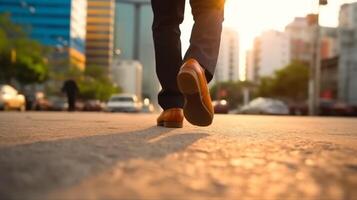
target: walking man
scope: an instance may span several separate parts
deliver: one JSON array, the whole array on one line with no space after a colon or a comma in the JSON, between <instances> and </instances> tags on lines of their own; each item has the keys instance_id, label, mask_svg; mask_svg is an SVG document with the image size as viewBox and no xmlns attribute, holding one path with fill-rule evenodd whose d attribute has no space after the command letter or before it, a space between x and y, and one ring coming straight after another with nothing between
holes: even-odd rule
<instances>
[{"instance_id":1,"label":"walking man","mask_svg":"<svg viewBox=\"0 0 357 200\"><path fill-rule=\"evenodd\" d=\"M62 92L66 93L68 102L68 112L75 111L76 98L79 91L78 87L75 81L71 79L65 81L62 88Z\"/></svg>"},{"instance_id":2,"label":"walking man","mask_svg":"<svg viewBox=\"0 0 357 200\"><path fill-rule=\"evenodd\" d=\"M160 105L164 110L156 121L158 126L181 128L183 124L184 116L191 124L199 126L207 126L212 123L214 112L207 84L212 78L214 74L218 56L222 27L222 23L224 19L224 0L190 0L194 22L190 40L190 45L184 57L181 56L181 46L179 25L183 22L185 5L185 0L151 0L154 15L154 19L152 27L155 51L156 65L156 72L162 88L158 95L158 100Z\"/></svg>"}]
</instances>

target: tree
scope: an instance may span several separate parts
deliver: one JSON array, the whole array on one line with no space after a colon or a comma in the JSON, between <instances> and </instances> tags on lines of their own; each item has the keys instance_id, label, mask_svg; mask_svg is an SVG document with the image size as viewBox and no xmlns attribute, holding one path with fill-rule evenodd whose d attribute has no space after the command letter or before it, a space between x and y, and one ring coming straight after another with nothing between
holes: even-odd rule
<instances>
[{"instance_id":1,"label":"tree","mask_svg":"<svg viewBox=\"0 0 357 200\"><path fill-rule=\"evenodd\" d=\"M259 86L257 90L257 96L266 97L273 97L274 95L273 91L274 89L275 79L272 77L265 76L267 77L262 77L260 78L260 82Z\"/></svg>"},{"instance_id":2,"label":"tree","mask_svg":"<svg viewBox=\"0 0 357 200\"><path fill-rule=\"evenodd\" d=\"M120 88L114 85L107 75L103 67L93 66L87 66L82 76L77 76L77 80L78 82L80 93L80 97L84 99L98 99L102 101L105 101L109 99L111 95L115 93L119 93L121 90Z\"/></svg>"},{"instance_id":3,"label":"tree","mask_svg":"<svg viewBox=\"0 0 357 200\"><path fill-rule=\"evenodd\" d=\"M276 71L273 77L263 77L261 80L260 85L258 89L258 95L265 97L274 97L284 99L291 101L303 101L307 99L308 91L309 70L308 66L300 62L295 61L290 64L284 68Z\"/></svg>"},{"instance_id":4,"label":"tree","mask_svg":"<svg viewBox=\"0 0 357 200\"><path fill-rule=\"evenodd\" d=\"M45 57L50 50L36 41L29 39L26 34L23 30L21 26L12 23L8 14L0 14L0 71L1 69L0 81L5 82L10 82L13 78L23 84L38 83L44 82L48 77L49 70L47 62Z\"/></svg>"}]
</instances>

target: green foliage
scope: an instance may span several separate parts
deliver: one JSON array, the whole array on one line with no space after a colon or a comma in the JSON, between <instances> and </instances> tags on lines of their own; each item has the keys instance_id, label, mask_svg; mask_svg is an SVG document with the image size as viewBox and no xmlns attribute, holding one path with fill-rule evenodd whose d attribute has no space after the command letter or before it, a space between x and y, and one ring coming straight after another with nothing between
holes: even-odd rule
<instances>
[{"instance_id":1,"label":"green foliage","mask_svg":"<svg viewBox=\"0 0 357 200\"><path fill-rule=\"evenodd\" d=\"M84 80L79 82L80 96L81 98L86 99L98 99L102 101L105 101L109 99L112 94L117 93L120 91L118 87L113 86L113 85L109 80L91 79L88 78Z\"/></svg>"},{"instance_id":2,"label":"green foliage","mask_svg":"<svg viewBox=\"0 0 357 200\"><path fill-rule=\"evenodd\" d=\"M275 82L274 78L270 77L261 77L260 79L260 83L258 88L257 89L257 96L266 97L273 97L274 95L273 90Z\"/></svg>"},{"instance_id":3,"label":"green foliage","mask_svg":"<svg viewBox=\"0 0 357 200\"><path fill-rule=\"evenodd\" d=\"M105 72L104 68L96 66L87 66L84 72L84 74L85 78L81 81L79 82L80 94L82 98L87 99L98 99L104 101L108 100L112 94L120 92L120 88L117 87L113 85L113 84Z\"/></svg>"},{"instance_id":4,"label":"green foliage","mask_svg":"<svg viewBox=\"0 0 357 200\"><path fill-rule=\"evenodd\" d=\"M16 70L16 78L20 83L27 84L32 83L43 82L47 79L48 75L48 68L44 67L45 63L35 56L21 56L15 64Z\"/></svg>"},{"instance_id":5,"label":"green foliage","mask_svg":"<svg viewBox=\"0 0 357 200\"><path fill-rule=\"evenodd\" d=\"M273 77L265 77L261 78L261 81L258 90L258 95L264 97L273 97L291 100L294 101L303 101L307 99L308 91L309 70L308 66L304 65L303 63L297 62L293 62L284 68L280 70L276 71Z\"/></svg>"},{"instance_id":6,"label":"green foliage","mask_svg":"<svg viewBox=\"0 0 357 200\"><path fill-rule=\"evenodd\" d=\"M44 47L37 42L28 38L23 30L21 26L12 23L8 14L0 14L0 71L1 69L0 81L4 82L8 82L12 79L16 79L18 81L23 84L38 83L44 82L48 77L49 69L45 57L50 49Z\"/></svg>"}]
</instances>

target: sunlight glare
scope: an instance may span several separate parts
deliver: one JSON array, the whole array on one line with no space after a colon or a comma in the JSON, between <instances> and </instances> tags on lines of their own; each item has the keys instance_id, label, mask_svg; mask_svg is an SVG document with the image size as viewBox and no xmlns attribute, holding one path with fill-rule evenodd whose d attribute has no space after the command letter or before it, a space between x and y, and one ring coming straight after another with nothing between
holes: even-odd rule
<instances>
[{"instance_id":1,"label":"sunlight glare","mask_svg":"<svg viewBox=\"0 0 357 200\"><path fill-rule=\"evenodd\" d=\"M225 11L225 20L223 25L234 29L238 31L240 40L240 79L244 81L245 73L245 57L247 49L251 49L254 38L264 31L272 29L280 31L284 31L286 25L293 21L295 17L304 17L310 13L316 13L318 9L318 0L239 0L226 0ZM357 2L357 0L329 0L328 5L321 8L320 25L325 26L336 27L338 24L338 17L340 6L345 3ZM185 51L189 44L189 39L193 22L188 2L186 2L187 4L185 15L185 21L181 27L182 31L183 47L183 51Z\"/></svg>"}]
</instances>

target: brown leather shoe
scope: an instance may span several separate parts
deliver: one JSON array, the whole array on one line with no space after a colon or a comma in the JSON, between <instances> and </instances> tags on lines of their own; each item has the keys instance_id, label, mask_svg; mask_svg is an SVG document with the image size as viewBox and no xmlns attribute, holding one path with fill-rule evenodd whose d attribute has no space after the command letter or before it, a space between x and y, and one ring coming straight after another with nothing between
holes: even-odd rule
<instances>
[{"instance_id":1,"label":"brown leather shoe","mask_svg":"<svg viewBox=\"0 0 357 200\"><path fill-rule=\"evenodd\" d=\"M211 124L213 120L214 112L208 88L204 69L200 65L195 59L190 59L184 63L179 72L177 77L177 81L179 88L181 92L185 97L184 111L184 115L187 120L194 125L203 126L207 126Z\"/></svg>"},{"instance_id":2,"label":"brown leather shoe","mask_svg":"<svg viewBox=\"0 0 357 200\"><path fill-rule=\"evenodd\" d=\"M182 128L183 124L183 120L184 116L183 115L183 110L180 108L173 108L163 111L157 119L157 126L162 126L170 128Z\"/></svg>"}]
</instances>

